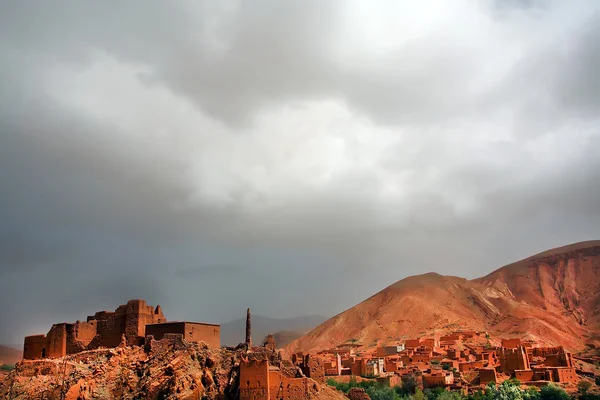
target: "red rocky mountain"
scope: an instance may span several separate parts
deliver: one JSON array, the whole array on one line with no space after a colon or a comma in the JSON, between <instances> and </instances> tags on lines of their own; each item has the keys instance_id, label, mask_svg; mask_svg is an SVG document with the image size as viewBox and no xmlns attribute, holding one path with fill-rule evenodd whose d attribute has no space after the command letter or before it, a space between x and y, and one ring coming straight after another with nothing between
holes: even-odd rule
<instances>
[{"instance_id":1,"label":"red rocky mountain","mask_svg":"<svg viewBox=\"0 0 600 400\"><path fill-rule=\"evenodd\" d=\"M355 306L331 318L288 346L288 351L315 351L336 346L347 341L359 343L367 348L408 338L442 333L459 329L485 331L494 337L519 337L550 345L561 344L574 351L583 350L587 345L600 346L600 241L587 241L549 250L501 268L483 277L473 280L430 273L404 278Z\"/></svg>"}]
</instances>

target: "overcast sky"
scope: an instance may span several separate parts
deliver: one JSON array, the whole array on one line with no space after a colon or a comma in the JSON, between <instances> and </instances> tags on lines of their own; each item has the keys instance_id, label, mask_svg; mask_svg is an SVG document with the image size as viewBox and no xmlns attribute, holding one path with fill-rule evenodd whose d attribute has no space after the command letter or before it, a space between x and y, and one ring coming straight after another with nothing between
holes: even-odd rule
<instances>
[{"instance_id":1,"label":"overcast sky","mask_svg":"<svg viewBox=\"0 0 600 400\"><path fill-rule=\"evenodd\" d=\"M593 0L432 1L217 1L211 2L98 2L2 1L0 9L0 343L19 343L26 334L45 333L53 322L80 320L97 310L112 309L134 297L161 304L167 318L222 322L244 316L248 306L259 314L280 318L308 314L335 315L405 276L432 271L474 279L508 263L552 247L600 237L600 2Z\"/></svg>"}]
</instances>

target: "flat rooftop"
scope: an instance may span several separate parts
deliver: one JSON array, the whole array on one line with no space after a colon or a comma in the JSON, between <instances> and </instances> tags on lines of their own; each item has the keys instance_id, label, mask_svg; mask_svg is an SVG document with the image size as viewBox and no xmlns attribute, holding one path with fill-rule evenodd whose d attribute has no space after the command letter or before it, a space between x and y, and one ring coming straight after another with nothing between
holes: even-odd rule
<instances>
[{"instance_id":1,"label":"flat rooftop","mask_svg":"<svg viewBox=\"0 0 600 400\"><path fill-rule=\"evenodd\" d=\"M189 324L204 325L220 327L220 324L207 323L203 322L185 321L167 321L169 322L158 323L146 324L146 326L162 325L177 324Z\"/></svg>"}]
</instances>

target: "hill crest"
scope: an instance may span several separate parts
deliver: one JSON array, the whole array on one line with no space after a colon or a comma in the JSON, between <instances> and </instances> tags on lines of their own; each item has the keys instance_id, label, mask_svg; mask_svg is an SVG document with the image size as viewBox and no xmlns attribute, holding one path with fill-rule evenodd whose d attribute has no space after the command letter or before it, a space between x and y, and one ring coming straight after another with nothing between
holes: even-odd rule
<instances>
[{"instance_id":1,"label":"hill crest","mask_svg":"<svg viewBox=\"0 0 600 400\"><path fill-rule=\"evenodd\" d=\"M288 346L288 351L316 351L335 346L347 340L357 341L367 347L400 341L408 338L458 329L482 330L498 336L517 336L550 345L562 344L571 349L582 349L586 343L600 344L600 241L586 241L548 250L500 268L483 277L471 280L453 276L446 276L433 272L407 277L394 283L355 306L331 318Z\"/></svg>"}]
</instances>

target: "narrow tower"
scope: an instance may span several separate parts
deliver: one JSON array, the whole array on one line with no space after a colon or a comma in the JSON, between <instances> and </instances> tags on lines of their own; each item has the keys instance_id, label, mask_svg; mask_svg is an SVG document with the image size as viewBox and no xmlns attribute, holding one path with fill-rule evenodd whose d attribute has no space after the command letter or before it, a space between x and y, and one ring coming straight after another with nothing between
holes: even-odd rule
<instances>
[{"instance_id":1,"label":"narrow tower","mask_svg":"<svg viewBox=\"0 0 600 400\"><path fill-rule=\"evenodd\" d=\"M245 342L248 350L250 350L252 346L251 329L251 319L250 308L247 309L246 326L246 340Z\"/></svg>"}]
</instances>

